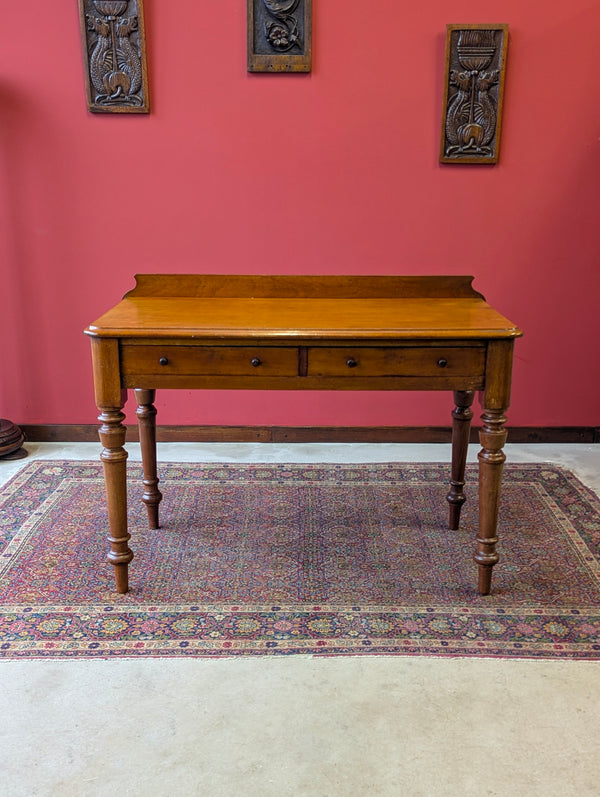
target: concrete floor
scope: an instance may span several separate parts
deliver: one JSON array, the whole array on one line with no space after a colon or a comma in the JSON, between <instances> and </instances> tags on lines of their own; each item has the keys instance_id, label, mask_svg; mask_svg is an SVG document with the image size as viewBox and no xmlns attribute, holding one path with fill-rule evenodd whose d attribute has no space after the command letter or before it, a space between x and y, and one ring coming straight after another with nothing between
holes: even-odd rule
<instances>
[{"instance_id":1,"label":"concrete floor","mask_svg":"<svg viewBox=\"0 0 600 797\"><path fill-rule=\"evenodd\" d=\"M409 797L489 795L534 796L600 795L600 663L383 657L318 659L297 656L277 658L202 660L28 661L0 663L0 797L128 795L239 797L399 795ZM449 446L365 445L161 444L158 457L173 461L270 461L307 462L448 461ZM546 461L565 465L600 495L600 446L508 445L508 461ZM27 444L30 459L0 463L0 484L33 458L97 459L97 444ZM136 446L130 446L131 459L140 458ZM471 446L470 459L476 458L477 446Z\"/></svg>"}]
</instances>

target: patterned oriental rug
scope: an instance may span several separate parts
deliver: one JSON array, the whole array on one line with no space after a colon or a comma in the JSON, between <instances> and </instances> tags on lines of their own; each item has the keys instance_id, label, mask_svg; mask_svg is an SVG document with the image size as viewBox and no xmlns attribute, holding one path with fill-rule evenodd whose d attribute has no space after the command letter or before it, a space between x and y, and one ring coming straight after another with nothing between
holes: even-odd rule
<instances>
[{"instance_id":1,"label":"patterned oriental rug","mask_svg":"<svg viewBox=\"0 0 600 797\"><path fill-rule=\"evenodd\" d=\"M500 562L495 569L492 595L483 598L476 593L476 567L472 559L476 529L477 466L467 466L469 495L459 533L447 530L447 464L291 465L211 465L167 464L160 467L163 529L148 532L142 502L140 465L129 464L129 510L134 560L130 566L131 593L119 596L114 590L112 568L105 559L107 529L101 464L88 462L36 461L27 465L0 492L0 656L7 657L221 656L271 654L350 655L365 654L600 659L600 500L567 471L548 465L515 464L506 466L500 513Z\"/></svg>"}]
</instances>

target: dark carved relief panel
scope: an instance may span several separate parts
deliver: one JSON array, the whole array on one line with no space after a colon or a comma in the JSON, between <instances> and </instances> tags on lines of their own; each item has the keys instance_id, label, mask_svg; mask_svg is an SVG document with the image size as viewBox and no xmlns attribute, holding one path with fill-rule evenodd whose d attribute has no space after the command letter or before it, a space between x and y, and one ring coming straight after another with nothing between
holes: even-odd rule
<instances>
[{"instance_id":1,"label":"dark carved relief panel","mask_svg":"<svg viewBox=\"0 0 600 797\"><path fill-rule=\"evenodd\" d=\"M148 113L149 106L143 9L143 0L79 0L80 19L84 53L84 61L88 107L90 111L104 113Z\"/></svg>"},{"instance_id":2,"label":"dark carved relief panel","mask_svg":"<svg viewBox=\"0 0 600 797\"><path fill-rule=\"evenodd\" d=\"M508 25L447 25L444 96L440 156L440 163L494 163L498 162L508 35Z\"/></svg>"},{"instance_id":3,"label":"dark carved relief panel","mask_svg":"<svg viewBox=\"0 0 600 797\"><path fill-rule=\"evenodd\" d=\"M247 0L248 22L248 72L310 72L312 64L312 0Z\"/></svg>"}]
</instances>

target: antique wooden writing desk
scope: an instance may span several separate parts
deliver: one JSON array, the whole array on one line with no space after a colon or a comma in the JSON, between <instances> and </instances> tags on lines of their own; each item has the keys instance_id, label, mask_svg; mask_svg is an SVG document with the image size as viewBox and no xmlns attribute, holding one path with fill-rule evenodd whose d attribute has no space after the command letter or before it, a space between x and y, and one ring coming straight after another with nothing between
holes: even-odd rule
<instances>
[{"instance_id":1,"label":"antique wooden writing desk","mask_svg":"<svg viewBox=\"0 0 600 797\"><path fill-rule=\"evenodd\" d=\"M505 412L509 404L514 339L523 333L489 306L471 286L471 276L394 277L175 275L138 275L135 287L123 300L85 330L91 338L96 402L98 407L110 531L108 560L114 565L117 591L128 592L128 565L132 558L127 527L125 430L123 408L128 387L135 390L144 473L143 500L147 508L150 528L158 528L158 506L162 496L158 489L154 401L156 388L360 390L453 390L454 398L451 478L449 496L451 529L457 529L464 496L463 486L474 391L483 391L479 459L479 526L474 557L479 569L479 593L490 593L492 568L498 560L496 531L505 439Z\"/></svg>"}]
</instances>

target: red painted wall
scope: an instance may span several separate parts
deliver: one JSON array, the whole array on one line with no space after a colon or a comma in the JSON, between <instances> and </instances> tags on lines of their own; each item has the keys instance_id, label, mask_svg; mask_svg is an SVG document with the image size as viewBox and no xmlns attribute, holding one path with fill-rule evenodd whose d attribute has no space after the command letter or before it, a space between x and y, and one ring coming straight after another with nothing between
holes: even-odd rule
<instances>
[{"instance_id":1,"label":"red painted wall","mask_svg":"<svg viewBox=\"0 0 600 797\"><path fill-rule=\"evenodd\" d=\"M30 0L4 8L0 50L0 170L1 356L0 415L19 423L89 423L95 420L88 342L81 330L132 287L135 272L471 273L488 300L527 332L518 343L510 423L521 425L600 425L598 193L600 189L600 93L596 53L600 10L596 0L548 0L542 8L516 0L474 7L471 2L408 4L382 0L367 4L345 0L314 0L314 69L311 75L249 75L246 71L245 0L145 2L152 109L151 116L92 116L86 112L77 4ZM509 22L510 34L501 154L498 166L440 166L438 160L445 26L449 22ZM225 424L447 424L451 400L443 394L164 393L159 402L161 422Z\"/></svg>"}]
</instances>

